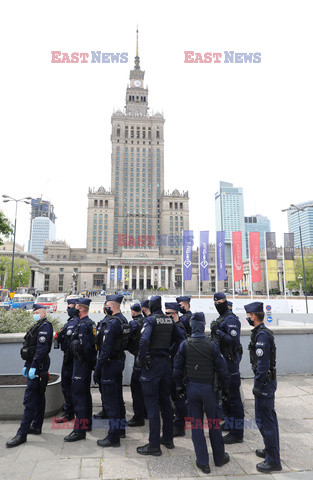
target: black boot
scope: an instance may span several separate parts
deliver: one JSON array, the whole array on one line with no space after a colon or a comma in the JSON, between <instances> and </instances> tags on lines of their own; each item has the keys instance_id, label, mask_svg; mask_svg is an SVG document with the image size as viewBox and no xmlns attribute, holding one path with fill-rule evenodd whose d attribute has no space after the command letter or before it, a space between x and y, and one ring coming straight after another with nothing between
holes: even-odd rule
<instances>
[{"instance_id":1,"label":"black boot","mask_svg":"<svg viewBox=\"0 0 313 480\"><path fill-rule=\"evenodd\" d=\"M21 444L25 443L27 441L27 437L22 437L22 436L17 434L17 435L7 442L6 443L6 447L8 448L12 448L20 445Z\"/></svg>"},{"instance_id":2,"label":"black boot","mask_svg":"<svg viewBox=\"0 0 313 480\"><path fill-rule=\"evenodd\" d=\"M67 442L75 442L86 438L86 432L81 432L73 430L69 435L67 435L64 439L64 441Z\"/></svg>"},{"instance_id":3,"label":"black boot","mask_svg":"<svg viewBox=\"0 0 313 480\"><path fill-rule=\"evenodd\" d=\"M168 440L164 439L163 435L160 439L161 446L162 445L163 445L168 449L174 449L175 447L174 443L173 442L173 441Z\"/></svg>"},{"instance_id":4,"label":"black boot","mask_svg":"<svg viewBox=\"0 0 313 480\"><path fill-rule=\"evenodd\" d=\"M93 415L94 418L99 419L106 419L108 418L106 413L103 409L101 410L97 413Z\"/></svg>"},{"instance_id":5,"label":"black boot","mask_svg":"<svg viewBox=\"0 0 313 480\"><path fill-rule=\"evenodd\" d=\"M31 426L28 432L28 434L39 435L42 433L42 430L38 428Z\"/></svg>"},{"instance_id":6,"label":"black boot","mask_svg":"<svg viewBox=\"0 0 313 480\"><path fill-rule=\"evenodd\" d=\"M114 443L110 442L107 437L102 440L98 440L97 443L97 445L104 448L109 447L120 447L120 442Z\"/></svg>"},{"instance_id":7,"label":"black boot","mask_svg":"<svg viewBox=\"0 0 313 480\"><path fill-rule=\"evenodd\" d=\"M137 419L134 417L133 417L128 421L128 425L129 427L133 427L144 426L145 424L145 420L143 419Z\"/></svg>"},{"instance_id":8,"label":"black boot","mask_svg":"<svg viewBox=\"0 0 313 480\"><path fill-rule=\"evenodd\" d=\"M229 454L226 451L224 454L224 457L221 463L217 464L217 463L214 464L218 467L221 467L229 462L230 460Z\"/></svg>"},{"instance_id":9,"label":"black boot","mask_svg":"<svg viewBox=\"0 0 313 480\"><path fill-rule=\"evenodd\" d=\"M211 470L210 469L209 465L200 465L197 460L196 464L199 469L204 473L209 474Z\"/></svg>"},{"instance_id":10,"label":"black boot","mask_svg":"<svg viewBox=\"0 0 313 480\"><path fill-rule=\"evenodd\" d=\"M261 458L265 458L266 457L266 453L265 448L263 449L257 449L255 452L256 455Z\"/></svg>"},{"instance_id":11,"label":"black boot","mask_svg":"<svg viewBox=\"0 0 313 480\"><path fill-rule=\"evenodd\" d=\"M150 446L150 444L146 444L146 445L139 447L137 447L137 453L141 454L142 455L147 455L158 456L162 455L162 452L160 448Z\"/></svg>"},{"instance_id":12,"label":"black boot","mask_svg":"<svg viewBox=\"0 0 313 480\"><path fill-rule=\"evenodd\" d=\"M185 428L183 427L179 427L175 425L174 426L173 433L173 437L181 437L185 436Z\"/></svg>"},{"instance_id":13,"label":"black boot","mask_svg":"<svg viewBox=\"0 0 313 480\"><path fill-rule=\"evenodd\" d=\"M256 468L259 472L264 473L270 473L274 471L280 471L282 470L282 466L280 464L278 465L271 465L264 461L256 465Z\"/></svg>"},{"instance_id":14,"label":"black boot","mask_svg":"<svg viewBox=\"0 0 313 480\"><path fill-rule=\"evenodd\" d=\"M235 436L230 433L227 434L227 435L223 437L224 443L225 444L230 444L241 443L243 442L243 438L239 438Z\"/></svg>"},{"instance_id":15,"label":"black boot","mask_svg":"<svg viewBox=\"0 0 313 480\"><path fill-rule=\"evenodd\" d=\"M63 412L61 416L55 419L55 423L65 423L70 421L74 419L74 414L68 414L64 412Z\"/></svg>"}]
</instances>

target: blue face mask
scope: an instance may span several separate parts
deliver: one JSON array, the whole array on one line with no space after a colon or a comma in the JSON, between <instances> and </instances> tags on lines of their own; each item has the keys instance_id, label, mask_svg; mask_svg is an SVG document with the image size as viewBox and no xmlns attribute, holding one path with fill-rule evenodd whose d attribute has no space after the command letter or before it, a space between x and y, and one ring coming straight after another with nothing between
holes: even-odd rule
<instances>
[{"instance_id":1,"label":"blue face mask","mask_svg":"<svg viewBox=\"0 0 313 480\"><path fill-rule=\"evenodd\" d=\"M36 322L40 320L41 318L40 314L33 314L33 320Z\"/></svg>"}]
</instances>

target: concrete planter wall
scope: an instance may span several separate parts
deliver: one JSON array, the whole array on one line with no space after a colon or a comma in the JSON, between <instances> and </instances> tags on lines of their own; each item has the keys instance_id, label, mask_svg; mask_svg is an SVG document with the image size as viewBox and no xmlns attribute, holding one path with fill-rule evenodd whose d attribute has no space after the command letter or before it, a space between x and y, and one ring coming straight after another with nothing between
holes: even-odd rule
<instances>
[{"instance_id":1,"label":"concrete planter wall","mask_svg":"<svg viewBox=\"0 0 313 480\"><path fill-rule=\"evenodd\" d=\"M25 385L0 385L0 396L1 400L0 405L0 419L2 420L21 419L24 411L23 400L26 387L26 383ZM51 379L52 381L48 383L46 390L46 404L45 417L50 417L56 415L62 407L64 400L61 389L61 378L59 374L50 374ZM0 377L7 377L11 375L5 374L7 375L0 375Z\"/></svg>"}]
</instances>

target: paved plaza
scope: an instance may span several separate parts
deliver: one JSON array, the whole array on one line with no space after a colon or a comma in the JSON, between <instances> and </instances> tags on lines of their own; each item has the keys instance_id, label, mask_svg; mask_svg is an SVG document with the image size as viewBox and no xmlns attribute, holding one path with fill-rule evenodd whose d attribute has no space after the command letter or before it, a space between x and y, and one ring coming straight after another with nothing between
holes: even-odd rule
<instances>
[{"instance_id":1,"label":"paved plaza","mask_svg":"<svg viewBox=\"0 0 313 480\"><path fill-rule=\"evenodd\" d=\"M313 480L313 376L309 375L279 377L276 398L276 408L279 420L282 464L284 470L276 474L264 476L258 473L255 467L262 460L255 456L255 449L263 446L261 436L256 428L248 428L245 432L245 441L241 444L227 446L226 450L230 455L231 459L230 463L220 468L215 467L210 454L211 475L205 475L196 466L196 461L189 430L185 437L174 439L176 448L172 451L162 447L163 455L159 457L142 457L136 453L136 448L146 443L148 438L148 421L143 428L128 428L126 439L121 440L121 448L100 449L95 442L106 435L103 428L94 428L92 432L87 433L87 439L73 444L66 443L62 440L69 430L52 428L52 419L45 419L42 436L29 435L26 443L16 448L10 449L5 448L5 442L16 434L19 421L0 421L0 479L34 480L71 479L144 479L190 480L201 477L217 480L233 480L243 478L247 480L258 480L262 478L281 480ZM254 419L254 408L252 392L252 379L242 380L245 397L245 412L247 421ZM130 388L125 386L124 393L128 418L132 416ZM92 388L95 413L100 409L100 396L97 388Z\"/></svg>"}]
</instances>

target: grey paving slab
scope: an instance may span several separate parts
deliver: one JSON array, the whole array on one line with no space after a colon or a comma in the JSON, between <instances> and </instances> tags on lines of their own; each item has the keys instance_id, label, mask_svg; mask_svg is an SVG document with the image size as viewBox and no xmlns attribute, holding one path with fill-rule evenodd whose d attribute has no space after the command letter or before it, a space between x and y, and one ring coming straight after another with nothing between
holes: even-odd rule
<instances>
[{"instance_id":1,"label":"grey paving slab","mask_svg":"<svg viewBox=\"0 0 313 480\"><path fill-rule=\"evenodd\" d=\"M272 474L274 480L312 480L313 476L312 472L292 472L290 473L278 473Z\"/></svg>"},{"instance_id":2,"label":"grey paving slab","mask_svg":"<svg viewBox=\"0 0 313 480\"><path fill-rule=\"evenodd\" d=\"M157 479L181 476L179 477L197 476L197 471L195 465L195 459L193 462L189 456L185 456L183 457L168 457L164 458L160 457L152 457L147 460L150 476L152 478Z\"/></svg>"},{"instance_id":3,"label":"grey paving slab","mask_svg":"<svg viewBox=\"0 0 313 480\"><path fill-rule=\"evenodd\" d=\"M76 479L80 478L80 465L81 461L77 458L67 458L65 459L58 459L57 462L54 458L53 460L48 459L37 462L34 470L31 476L31 480L56 480L54 479L64 480L76 478Z\"/></svg>"},{"instance_id":4,"label":"grey paving slab","mask_svg":"<svg viewBox=\"0 0 313 480\"><path fill-rule=\"evenodd\" d=\"M0 464L0 480L16 480L14 479L22 480L29 480L34 470L36 463L36 459L30 460L26 460L22 462L18 462L14 461L14 462L9 458L5 458L1 457Z\"/></svg>"},{"instance_id":5,"label":"grey paving slab","mask_svg":"<svg viewBox=\"0 0 313 480\"><path fill-rule=\"evenodd\" d=\"M130 479L149 478L149 473L146 458L140 457L131 459L119 457L118 460L113 458L107 458L102 460L101 471L103 480L124 479Z\"/></svg>"},{"instance_id":6,"label":"grey paving slab","mask_svg":"<svg viewBox=\"0 0 313 480\"><path fill-rule=\"evenodd\" d=\"M100 464L99 467L92 467L86 468L82 467L81 470L80 478L83 479L91 478L94 479L98 479L100 476Z\"/></svg>"}]
</instances>

